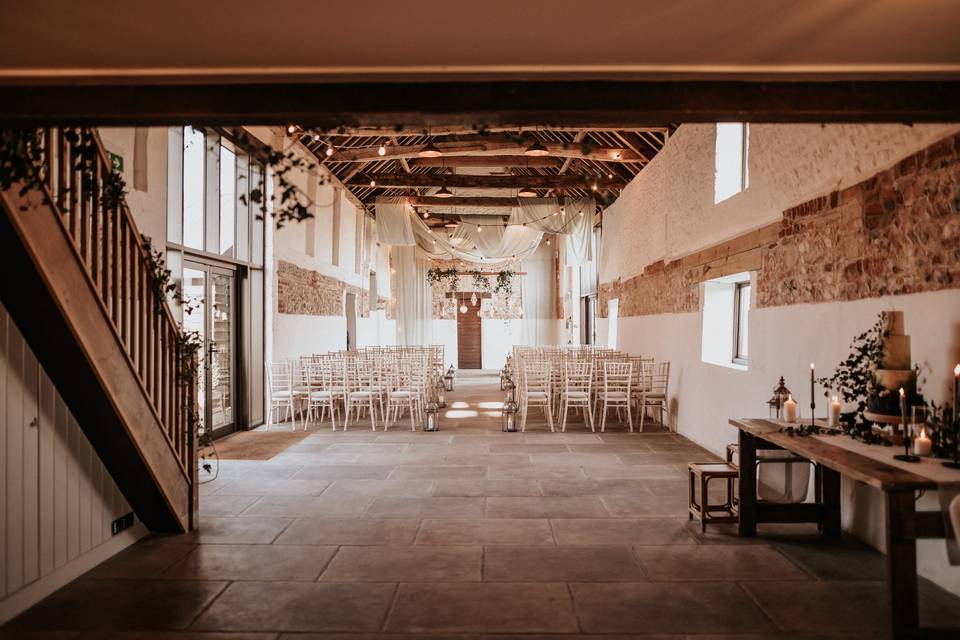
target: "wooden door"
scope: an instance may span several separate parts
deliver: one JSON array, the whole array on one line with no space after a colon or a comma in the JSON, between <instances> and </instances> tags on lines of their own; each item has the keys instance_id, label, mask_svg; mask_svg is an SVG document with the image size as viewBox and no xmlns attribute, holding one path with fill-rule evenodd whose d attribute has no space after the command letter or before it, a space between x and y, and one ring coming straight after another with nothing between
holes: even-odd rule
<instances>
[{"instance_id":1,"label":"wooden door","mask_svg":"<svg viewBox=\"0 0 960 640\"><path fill-rule=\"evenodd\" d=\"M481 319L478 314L479 306L473 306L466 299L467 313L457 312L458 360L458 369L482 369L481 347L482 341Z\"/></svg>"}]
</instances>

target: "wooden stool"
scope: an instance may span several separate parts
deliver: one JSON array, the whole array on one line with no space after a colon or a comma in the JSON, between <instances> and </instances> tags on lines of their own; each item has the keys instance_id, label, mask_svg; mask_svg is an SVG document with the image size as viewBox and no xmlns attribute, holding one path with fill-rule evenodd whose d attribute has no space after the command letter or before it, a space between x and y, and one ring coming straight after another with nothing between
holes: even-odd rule
<instances>
[{"instance_id":1,"label":"wooden stool","mask_svg":"<svg viewBox=\"0 0 960 640\"><path fill-rule=\"evenodd\" d=\"M689 495L688 516L691 520L696 516L700 520L702 531L706 531L707 522L724 523L737 522L738 518L734 505L734 480L738 478L739 472L737 467L728 463L688 463L689 481ZM726 480L727 492L725 504L717 505L709 505L708 482L715 478L721 478ZM696 499L696 488L698 484L700 492L700 504ZM716 513L722 515L712 515Z\"/></svg>"},{"instance_id":2,"label":"wooden stool","mask_svg":"<svg viewBox=\"0 0 960 640\"><path fill-rule=\"evenodd\" d=\"M734 455L739 455L739 443L731 443L726 446L726 462L734 466L738 466L733 462Z\"/></svg>"}]
</instances>

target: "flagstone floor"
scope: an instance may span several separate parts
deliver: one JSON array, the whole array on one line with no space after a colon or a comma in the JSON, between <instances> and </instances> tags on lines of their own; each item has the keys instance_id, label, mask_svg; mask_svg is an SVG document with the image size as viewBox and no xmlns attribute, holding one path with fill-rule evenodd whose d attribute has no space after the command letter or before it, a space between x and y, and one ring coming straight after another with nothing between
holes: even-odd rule
<instances>
[{"instance_id":1,"label":"flagstone floor","mask_svg":"<svg viewBox=\"0 0 960 640\"><path fill-rule=\"evenodd\" d=\"M685 463L715 458L687 439L654 426L633 435L615 421L603 435L572 421L565 433L550 433L542 419L533 420L525 433L501 433L497 379L461 373L437 433L412 432L403 420L386 432L355 424L346 432L315 426L308 437L268 461L223 460L218 477L202 486L201 530L185 536L149 536L68 585L0 630L0 638L77 638L219 640L418 638L594 638L617 639L883 638L884 563L881 555L849 538L826 542L807 526L762 527L758 539L740 540L732 527L711 527L705 535L687 518ZM922 580L922 614L925 625L960 625L958 599Z\"/></svg>"}]
</instances>

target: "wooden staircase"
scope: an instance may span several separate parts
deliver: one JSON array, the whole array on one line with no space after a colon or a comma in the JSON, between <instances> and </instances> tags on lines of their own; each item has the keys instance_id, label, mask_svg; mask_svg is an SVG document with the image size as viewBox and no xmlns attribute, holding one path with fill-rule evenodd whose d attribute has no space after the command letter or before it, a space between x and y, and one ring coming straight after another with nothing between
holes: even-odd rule
<instances>
[{"instance_id":1,"label":"wooden staircase","mask_svg":"<svg viewBox=\"0 0 960 640\"><path fill-rule=\"evenodd\" d=\"M44 129L33 147L40 147L39 181L25 189L22 182L0 192L0 269L0 297L52 379L95 450L139 518L154 532L184 532L197 526L196 442L193 416L196 410L196 383L185 384L179 344L180 329L166 305L165 294L154 289L147 248L123 199L103 195L113 186L110 164L97 134L89 129Z\"/></svg>"}]
</instances>

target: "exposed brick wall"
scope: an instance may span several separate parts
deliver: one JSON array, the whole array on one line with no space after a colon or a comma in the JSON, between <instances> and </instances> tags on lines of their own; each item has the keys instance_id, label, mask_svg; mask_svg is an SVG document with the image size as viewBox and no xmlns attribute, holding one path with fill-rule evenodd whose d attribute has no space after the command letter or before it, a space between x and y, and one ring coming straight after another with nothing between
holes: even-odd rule
<instances>
[{"instance_id":1,"label":"exposed brick wall","mask_svg":"<svg viewBox=\"0 0 960 640\"><path fill-rule=\"evenodd\" d=\"M336 279L285 261L280 260L277 264L277 302L278 312L282 314L290 314L324 316L344 316L344 293L349 292L357 294L358 306L358 316L365 317L369 316L369 294L365 291Z\"/></svg>"},{"instance_id":2,"label":"exposed brick wall","mask_svg":"<svg viewBox=\"0 0 960 640\"><path fill-rule=\"evenodd\" d=\"M848 300L960 287L960 133L942 140L900 161L897 165L851 187L798 204L783 213L778 237L758 245L742 247L740 256L759 255L759 263L746 268L757 271L756 307L769 307L793 304ZM632 279L601 284L599 311L605 315L607 299L619 298L619 315L626 316L691 312L699 309L699 282L714 276L709 269L691 265L688 258L666 263L654 263Z\"/></svg>"}]
</instances>

